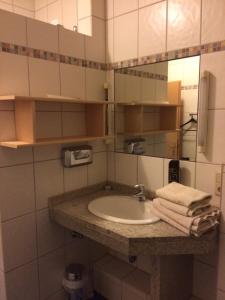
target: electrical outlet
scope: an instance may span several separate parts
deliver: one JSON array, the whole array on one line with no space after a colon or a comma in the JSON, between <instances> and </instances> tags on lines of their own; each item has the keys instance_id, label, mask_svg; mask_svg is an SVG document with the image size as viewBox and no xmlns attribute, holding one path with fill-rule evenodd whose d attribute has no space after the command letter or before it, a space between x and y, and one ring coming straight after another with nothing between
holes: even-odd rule
<instances>
[{"instance_id":1,"label":"electrical outlet","mask_svg":"<svg viewBox=\"0 0 225 300\"><path fill-rule=\"evenodd\" d=\"M221 173L216 173L216 178L215 182L216 180L215 185L215 195L220 196L221 194L221 184L222 186L221 177Z\"/></svg>"}]
</instances>

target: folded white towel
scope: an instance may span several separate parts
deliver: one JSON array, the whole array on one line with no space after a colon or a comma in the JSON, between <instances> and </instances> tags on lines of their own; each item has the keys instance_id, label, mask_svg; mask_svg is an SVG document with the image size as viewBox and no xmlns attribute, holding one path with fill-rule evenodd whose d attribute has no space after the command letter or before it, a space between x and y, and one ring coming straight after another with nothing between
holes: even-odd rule
<instances>
[{"instance_id":1,"label":"folded white towel","mask_svg":"<svg viewBox=\"0 0 225 300\"><path fill-rule=\"evenodd\" d=\"M220 213L219 209L211 206L203 213L197 216L193 217L189 217L181 215L165 207L160 204L160 200L161 199L157 198L153 200L153 213L155 213L161 219L189 235L191 234L196 236L200 236L204 233L217 225L220 214Z\"/></svg>"},{"instance_id":2,"label":"folded white towel","mask_svg":"<svg viewBox=\"0 0 225 300\"><path fill-rule=\"evenodd\" d=\"M184 216L191 217L196 216L207 211L210 206L209 201L210 203L210 198L207 198L201 201L193 203L193 204L188 207L181 205L177 204L162 198L158 198L161 205L171 210Z\"/></svg>"},{"instance_id":3,"label":"folded white towel","mask_svg":"<svg viewBox=\"0 0 225 300\"><path fill-rule=\"evenodd\" d=\"M172 182L164 187L159 189L156 191L156 195L161 198L163 198L167 200L186 207L190 207L194 203L202 201L211 197L211 195L207 193L200 191L190 187L185 186L181 184L174 182Z\"/></svg>"}]
</instances>

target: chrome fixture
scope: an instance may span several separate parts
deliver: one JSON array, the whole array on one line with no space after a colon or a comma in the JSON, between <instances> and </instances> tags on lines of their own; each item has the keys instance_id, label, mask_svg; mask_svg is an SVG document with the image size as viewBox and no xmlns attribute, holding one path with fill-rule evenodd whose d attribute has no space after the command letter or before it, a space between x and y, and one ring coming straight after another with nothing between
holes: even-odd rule
<instances>
[{"instance_id":1,"label":"chrome fixture","mask_svg":"<svg viewBox=\"0 0 225 300\"><path fill-rule=\"evenodd\" d=\"M144 184L138 184L134 186L137 190L138 188L138 192L133 196L139 199L139 201L146 201L145 190Z\"/></svg>"}]
</instances>

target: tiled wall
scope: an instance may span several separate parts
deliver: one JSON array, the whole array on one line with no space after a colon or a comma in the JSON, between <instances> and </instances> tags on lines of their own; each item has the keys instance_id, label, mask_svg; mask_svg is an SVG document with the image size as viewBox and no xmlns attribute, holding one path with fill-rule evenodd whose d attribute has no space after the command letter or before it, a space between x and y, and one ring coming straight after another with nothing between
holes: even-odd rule
<instances>
[{"instance_id":1,"label":"tiled wall","mask_svg":"<svg viewBox=\"0 0 225 300\"><path fill-rule=\"evenodd\" d=\"M107 164L106 145L102 142L92 143L94 151L94 161L92 165L69 169L64 169L60 159L62 145L39 147L16 150L0 148L0 184L1 196L0 213L0 300L9 300L54 300L65 299L61 286L64 268L67 263L76 261L87 264L101 255L102 248L98 247L89 240L72 238L69 232L51 222L48 215L48 197L61 193L105 181L107 177ZM39 58L29 57L23 55L0 52L0 88L1 94L36 95L56 94L95 100L104 100L104 93L103 86L106 76L105 71L79 66L71 65ZM65 29L0 10L0 41L71 56L78 58L103 62L105 61L105 40L101 30L93 39ZM81 133L84 129L82 125L84 111L83 106L39 103L37 115L39 123L38 131L39 135L55 136L62 132L67 135L75 128ZM14 108L13 103L0 104L0 139L11 139L15 136L14 119ZM101 27L105 28L104 20L98 20ZM98 48L102 50L94 53L89 48ZM78 125L70 122L72 116Z\"/></svg>"},{"instance_id":2,"label":"tiled wall","mask_svg":"<svg viewBox=\"0 0 225 300\"><path fill-rule=\"evenodd\" d=\"M114 62L139 58L147 55L158 54L163 52L225 40L225 2L221 0L216 1L206 0L169 0L165 1L151 0L107 0L107 62ZM216 52L216 47L213 47L215 52L201 55L201 71L208 70L213 74L210 91L208 146L208 151L206 155L198 153L196 163L182 162L183 182L213 194L213 204L220 206L220 201L223 214L225 214L225 193L224 178L222 197L215 195L215 179L216 173L220 173L222 165L225 160L225 140L222 135L225 127L225 102L224 97L225 63L225 51ZM149 157L139 157L122 154L115 154L108 152L110 173L109 178L132 185L138 182L144 182L148 188L153 190L166 183L168 160ZM224 283L225 265L225 238L223 226L221 227L219 246L219 253L205 257L196 257L195 264L195 270L194 295L202 300L225 300L225 287ZM107 75L109 79L113 77L112 72Z\"/></svg>"},{"instance_id":3,"label":"tiled wall","mask_svg":"<svg viewBox=\"0 0 225 300\"><path fill-rule=\"evenodd\" d=\"M35 16L35 0L1 0L0 3L0 9L1 9L19 14L25 16L32 18L36 17Z\"/></svg>"}]
</instances>

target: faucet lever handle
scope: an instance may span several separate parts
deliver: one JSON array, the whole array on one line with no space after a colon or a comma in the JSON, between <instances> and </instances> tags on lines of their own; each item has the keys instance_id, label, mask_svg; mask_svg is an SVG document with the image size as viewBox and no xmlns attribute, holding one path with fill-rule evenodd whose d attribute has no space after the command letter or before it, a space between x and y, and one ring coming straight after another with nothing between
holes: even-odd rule
<instances>
[{"instance_id":1,"label":"faucet lever handle","mask_svg":"<svg viewBox=\"0 0 225 300\"><path fill-rule=\"evenodd\" d=\"M141 192L144 192L144 188L145 190L144 185L145 184L137 184L134 186L136 189L140 189Z\"/></svg>"}]
</instances>

